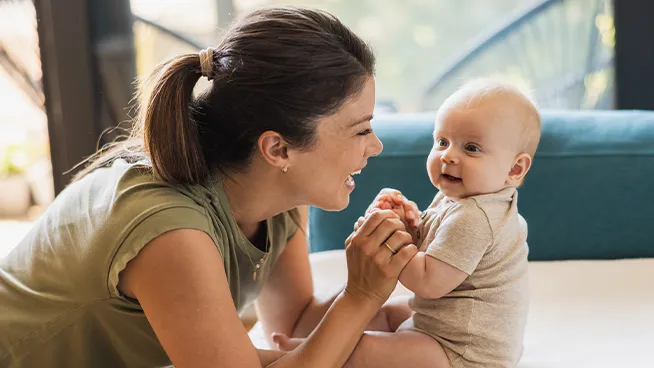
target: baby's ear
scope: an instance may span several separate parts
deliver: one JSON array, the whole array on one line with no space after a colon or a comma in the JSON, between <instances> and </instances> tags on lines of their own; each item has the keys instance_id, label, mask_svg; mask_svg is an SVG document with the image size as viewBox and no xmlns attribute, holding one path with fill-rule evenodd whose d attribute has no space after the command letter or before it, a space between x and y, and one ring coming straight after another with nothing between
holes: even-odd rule
<instances>
[{"instance_id":1,"label":"baby's ear","mask_svg":"<svg viewBox=\"0 0 654 368\"><path fill-rule=\"evenodd\" d=\"M523 180L530 168L532 163L532 159L530 155L526 153L522 153L517 155L515 159L507 180L507 184L513 186L519 186Z\"/></svg>"}]
</instances>

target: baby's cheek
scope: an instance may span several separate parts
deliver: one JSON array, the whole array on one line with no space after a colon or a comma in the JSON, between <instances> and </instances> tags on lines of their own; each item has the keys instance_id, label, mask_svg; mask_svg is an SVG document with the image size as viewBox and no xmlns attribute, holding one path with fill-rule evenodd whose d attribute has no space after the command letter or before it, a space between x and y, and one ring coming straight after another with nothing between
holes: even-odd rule
<instances>
[{"instance_id":1,"label":"baby's cheek","mask_svg":"<svg viewBox=\"0 0 654 368\"><path fill-rule=\"evenodd\" d=\"M440 175L440 166L438 162L440 160L434 155L430 154L430 155L427 161L426 167L428 175L429 178L433 185L436 185L437 180Z\"/></svg>"}]
</instances>

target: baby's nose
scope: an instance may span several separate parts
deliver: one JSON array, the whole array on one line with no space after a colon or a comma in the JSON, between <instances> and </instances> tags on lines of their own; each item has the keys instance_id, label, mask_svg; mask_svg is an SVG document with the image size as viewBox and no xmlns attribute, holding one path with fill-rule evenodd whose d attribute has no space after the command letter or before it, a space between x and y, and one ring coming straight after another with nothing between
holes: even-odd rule
<instances>
[{"instance_id":1,"label":"baby's nose","mask_svg":"<svg viewBox=\"0 0 654 368\"><path fill-rule=\"evenodd\" d=\"M450 149L447 149L441 156L441 160L446 163L455 163L457 162L457 158L455 153Z\"/></svg>"}]
</instances>

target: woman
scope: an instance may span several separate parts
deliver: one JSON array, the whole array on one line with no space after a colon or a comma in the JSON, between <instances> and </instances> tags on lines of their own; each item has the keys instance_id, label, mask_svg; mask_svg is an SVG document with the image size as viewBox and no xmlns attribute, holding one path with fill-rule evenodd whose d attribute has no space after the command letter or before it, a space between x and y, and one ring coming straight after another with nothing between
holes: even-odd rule
<instances>
[{"instance_id":1,"label":"woman","mask_svg":"<svg viewBox=\"0 0 654 368\"><path fill-rule=\"evenodd\" d=\"M294 8L275 8L253 12L232 27L217 48L177 57L158 67L142 92L140 112L130 139L101 152L58 197L23 241L0 263L0 366L25 367L139 366L150 367L173 364L177 367L338 367L347 360L367 324L394 289L400 271L417 251L396 215L389 211L378 211L347 239L348 284L340 294L322 303L313 297L305 234L306 212L296 209L311 204L331 211L346 208L355 183L351 175L365 167L367 159L383 149L370 124L374 103L373 54L365 44L335 18L323 12ZM254 349L237 313L256 299L264 329L299 337L311 335L299 348L287 354ZM193 88L202 75L212 81L209 89L195 99Z\"/></svg>"}]
</instances>

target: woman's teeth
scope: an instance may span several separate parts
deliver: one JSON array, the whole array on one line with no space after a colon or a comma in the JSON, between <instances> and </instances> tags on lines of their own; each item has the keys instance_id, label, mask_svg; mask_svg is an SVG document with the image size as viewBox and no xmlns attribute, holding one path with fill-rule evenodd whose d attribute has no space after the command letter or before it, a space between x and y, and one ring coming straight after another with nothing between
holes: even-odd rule
<instances>
[{"instance_id":1,"label":"woman's teeth","mask_svg":"<svg viewBox=\"0 0 654 368\"><path fill-rule=\"evenodd\" d=\"M349 185L353 185L354 183L354 181L353 176L361 173L361 170L357 170L357 171L351 173L346 180L346 183Z\"/></svg>"}]
</instances>

